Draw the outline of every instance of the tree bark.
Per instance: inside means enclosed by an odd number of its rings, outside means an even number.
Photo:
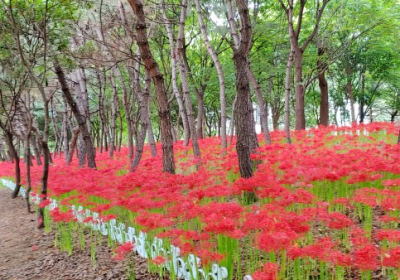
[[[162,148],[163,152],[163,171],[173,174],[175,173],[174,151],[173,146],[173,139],[171,131],[172,125],[167,96],[163,76],[156,61],[155,61],[151,52],[147,37],[146,21],[142,2],[139,0],[128,0],[129,3],[136,17],[137,44],[140,50],[141,57],[147,70],[150,74],[153,80],[157,97],[159,118],[160,118]]]
[[[236,0],[241,22],[241,40],[239,46],[234,52],[233,58],[235,66],[236,76],[237,99],[235,107],[236,116],[235,116],[237,135],[237,142],[236,146],[238,157],[240,174],[242,178],[248,178],[253,176],[253,164],[250,156],[258,146],[258,143],[255,131],[254,122],[253,109],[251,100],[250,89],[248,74],[248,53],[250,49],[252,32],[248,4],[248,0]]]

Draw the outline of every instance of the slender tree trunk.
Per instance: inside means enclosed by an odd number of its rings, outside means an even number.
[[[329,124],[329,110],[328,89],[328,84],[325,76],[326,68],[326,64],[324,61],[322,56],[323,56],[325,52],[325,48],[323,46],[319,46],[318,49],[318,59],[317,64],[318,78],[319,86],[321,94],[320,109],[320,124],[324,126],[328,126]]]
[[[27,208],[28,213],[31,213],[30,201],[31,181],[31,162],[30,143],[30,132],[28,132],[26,136],[25,143],[25,151],[27,159],[26,168],[27,183],[26,190],[26,197],[25,197]]]
[[[63,117],[62,130],[62,134],[64,146],[64,156],[66,164],[68,164],[69,147],[68,132],[68,113],[67,102],[65,98],[65,96],[63,96],[64,108]]]
[[[219,129],[221,137],[221,142],[222,148],[226,148],[227,146],[226,128],[227,114],[226,106],[225,89],[225,82],[222,67],[217,54],[208,39],[207,29],[204,23],[200,4],[200,0],[195,0],[197,13],[199,22],[199,26],[201,30],[202,34],[207,50],[213,61],[216,67],[217,72],[219,81],[220,97],[220,106],[221,114],[220,129]],[[198,122],[198,126],[200,126],[199,121]],[[199,114],[200,116],[200,111]]]
[[[293,48],[293,46],[290,51],[288,59],[286,68],[285,89],[285,121],[284,128],[286,135],[286,140],[288,144],[291,144],[290,127],[290,103],[291,83],[291,77],[293,61],[295,52]]]
[[[365,77],[363,69],[360,74],[361,84],[361,97],[359,103],[359,107],[360,123],[364,123],[364,122],[366,111],[364,111],[364,99],[363,97],[365,93]]]
[[[78,128],[76,128],[73,133],[73,138],[72,136],[70,147],[70,151],[68,157],[67,165],[68,165],[72,162],[76,147],[78,139],[80,133],[80,129]]]
[[[172,132],[171,134],[172,125],[167,96],[163,76],[156,61],[155,61],[151,52],[147,37],[146,21],[142,2],[139,0],[128,0],[136,16],[136,29],[137,33],[136,40],[141,53],[141,57],[147,70],[150,74],[153,80],[155,86],[155,90],[157,94],[158,109],[159,113],[161,134],[161,138],[163,153],[163,170],[174,175],[175,171],[173,141]]]
[[[263,98],[262,95],[261,89],[258,83],[254,74],[250,68],[250,66],[249,65],[247,72],[251,85],[252,85],[255,92],[260,109],[260,116],[262,131],[264,135],[265,143],[267,144],[271,144],[271,140],[268,125],[268,113],[266,103]]]
[[[196,129],[192,103],[190,96],[190,91],[188,82],[187,75],[184,63],[183,52],[184,45],[183,44],[185,23],[187,11],[188,0],[182,0],[181,5],[181,12],[179,24],[179,29],[177,41],[177,46],[176,50],[178,59],[178,66],[180,74],[186,111],[188,119],[190,131],[190,137],[192,141],[194,156],[199,159],[201,158],[200,148],[199,147],[197,133]]]
[[[117,92],[113,71],[114,73],[114,68],[113,68],[110,74],[110,78],[112,89],[111,111],[111,130],[110,135],[111,133],[110,143],[109,156],[112,157],[116,146],[116,130],[117,110],[118,106],[117,101]]]
[[[66,81],[64,73],[56,60],[54,66],[56,74],[61,85],[62,91],[78,123],[79,129],[82,133],[82,137],[85,144],[88,163],[88,168],[96,168],[95,155],[95,150],[91,136],[91,135],[87,128],[87,124],[78,107],[72,96]],[[73,152],[73,149],[70,151]]]
[[[40,150],[39,150],[37,141],[36,137],[31,137],[31,143],[34,150],[36,160],[36,164],[39,166],[42,165],[41,155]]]
[[[347,80],[346,89],[346,93],[350,101],[350,108],[351,118],[351,122],[354,123],[356,122],[355,112],[354,103],[354,96],[353,92],[352,81],[351,77],[352,71],[350,67],[349,67],[347,68],[346,69]]]
[[[117,147],[118,152],[120,152],[122,144],[123,128],[122,130],[123,126],[123,122],[121,113],[119,111],[118,115],[119,123],[119,133],[118,146],[117,144],[118,148]]]
[[[302,75],[303,57],[304,52],[310,43],[317,34],[321,18],[324,10],[327,4],[330,0],[323,0],[321,4],[318,0],[316,6],[316,19],[313,30],[303,42],[301,46],[299,44],[300,33],[302,29],[302,25],[305,7],[307,1],[305,0],[300,1],[298,9],[297,22],[296,30],[294,27],[293,18],[294,7],[296,3],[292,0],[287,0],[287,7],[283,2],[283,0],[278,0],[286,14],[288,22],[288,31],[290,39],[291,48],[293,48],[295,52],[294,56],[295,72],[295,129],[298,130],[305,129],[306,125],[305,114],[305,107],[304,100],[305,88]]]
[[[148,124],[148,128],[147,135],[148,140],[152,156],[155,157],[157,154],[156,146],[156,142],[154,136],[152,125],[150,117],[150,95],[151,81],[151,77],[147,70],[146,72],[145,80],[144,101],[146,108],[146,119]]]
[[[232,145],[233,139],[235,132],[235,125],[236,121],[235,116],[235,111],[237,100],[237,95],[236,93],[232,106],[231,118],[230,127],[230,145]]]
[[[132,124],[131,113],[128,95],[128,90],[120,70],[118,67],[115,70],[115,74],[116,74],[120,82],[122,89],[123,93],[123,97],[122,99],[125,112],[125,117],[127,126],[128,134],[128,141],[129,157],[132,161],[134,152],[133,151],[133,131]],[[122,132],[122,128],[121,126],[121,130]]]
[[[176,70],[178,58],[175,47],[173,31],[171,27],[171,23],[166,14],[166,10],[164,5],[163,0],[161,0],[163,7],[163,18],[166,23],[165,25],[170,45],[171,61],[171,72],[172,88],[173,92],[178,104],[179,114],[182,120],[184,139],[184,146],[189,145],[190,131],[188,118],[186,114],[183,101],[178,89],[177,80]],[[179,135],[179,128],[178,130],[178,137]],[[177,125],[179,127],[179,121]]]
[[[106,144],[107,140],[106,123],[106,119],[104,111],[104,95],[103,86],[106,82],[103,83],[103,80],[100,74],[100,70],[96,67],[96,77],[99,87],[99,97],[98,102],[99,106],[98,107],[101,124],[100,149],[100,153],[104,152],[103,151],[103,145],[107,146]],[[105,150],[107,151],[107,147]]]
[[[44,158],[43,171],[42,180],[41,178],[42,184],[42,189],[41,194],[44,199],[47,199],[48,181],[49,168],[50,156],[50,152],[47,143],[47,141],[42,141],[43,153]],[[38,228],[43,228],[44,226],[44,208],[39,208],[38,223]]]
[[[13,143],[13,136],[11,132],[6,130],[4,130],[4,132],[5,140],[8,146],[11,157],[14,159],[15,173],[15,183],[16,187],[12,193],[12,198],[16,198],[18,195],[20,190],[21,184],[21,176],[20,163],[20,159]]]
[[[148,73],[146,73],[146,88],[144,91],[140,85],[140,64],[135,62],[134,83],[138,98],[140,107],[141,121],[141,130],[137,139],[135,156],[132,162],[131,169],[133,171],[135,171],[140,162],[143,152],[146,135],[148,133],[150,124],[149,109],[150,86],[151,80]]]
[[[296,47],[294,55],[295,73],[295,129],[298,130],[305,129],[306,125],[305,124],[305,105],[304,101],[305,93],[305,88],[303,82],[302,74],[303,58],[303,54],[301,49],[297,48]]]
[[[390,114],[391,116],[391,120],[389,120],[393,123],[395,119],[396,115],[397,117],[398,111],[399,110],[396,110]]]
[[[1,140],[0,143],[0,157],[1,161],[9,161],[6,151],[5,146]]]

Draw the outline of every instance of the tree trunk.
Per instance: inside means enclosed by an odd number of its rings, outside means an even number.
[[[150,97],[151,79],[150,74],[146,70],[145,83],[144,98],[144,102],[146,106],[146,112],[147,114],[146,119],[148,124],[148,128],[147,135],[148,140],[152,156],[155,157],[157,154],[155,137],[154,136],[152,125],[150,117]]]
[[[166,14],[166,10],[163,1],[164,0],[160,0],[163,6],[163,18],[166,23],[165,25],[170,45],[171,61],[171,72],[172,88],[173,92],[178,104],[179,115],[182,120],[184,140],[184,146],[187,146],[189,144],[190,132],[188,117],[187,117],[183,103],[183,101],[178,89],[177,80],[176,70],[177,64],[178,59],[175,47],[174,46],[174,38],[173,31],[171,27],[171,23]],[[178,131],[178,136],[180,139],[179,132],[179,128]],[[179,121],[177,125],[179,127]]]
[[[114,69],[113,67],[110,74],[110,78],[112,89],[111,112],[111,123],[110,140],[110,144],[109,155],[112,159],[116,144],[116,130],[117,110],[118,106],[117,101],[117,92],[113,71],[114,73]]]
[[[31,213],[30,201],[31,181],[31,162],[30,143],[30,132],[28,132],[26,136],[25,143],[25,151],[27,159],[26,167],[26,171],[27,183],[25,197],[27,208],[28,213]]]
[[[253,108],[251,100],[250,90],[248,74],[248,54],[251,42],[252,31],[247,0],[236,0],[241,21],[241,41],[238,48],[234,52],[233,58],[235,66],[236,76],[236,80],[237,98],[235,108],[236,115],[235,118],[237,134],[237,141],[236,148],[238,156],[240,174],[242,178],[250,178],[253,174],[253,163],[250,156],[258,146],[258,143],[255,131]]]
[[[146,21],[142,2],[139,0],[128,0],[136,16],[136,29],[137,33],[136,40],[141,53],[141,57],[147,70],[150,74],[153,80],[157,97],[159,117],[160,118],[161,138],[163,154],[163,170],[174,175],[175,171],[173,141],[172,132],[171,134],[172,125],[168,101],[163,76],[156,61],[155,61],[151,52],[147,37]]]
[[[252,85],[255,92],[260,109],[260,116],[262,131],[264,135],[265,143],[267,144],[271,144],[271,139],[268,126],[268,113],[266,103],[263,98],[260,86],[259,85],[254,74],[250,68],[250,64],[248,67],[247,73],[249,77],[250,82]]]
[[[184,63],[183,52],[184,45],[183,44],[184,33],[185,23],[187,11],[188,0],[182,0],[181,5],[181,12],[179,24],[179,29],[177,41],[177,45],[176,49],[178,60],[178,67],[180,73],[186,112],[188,119],[190,131],[190,137],[192,141],[193,150],[194,156],[200,160],[201,156],[196,129],[192,103],[190,96],[190,91],[188,82],[187,75]]]
[[[295,72],[295,130],[305,129],[306,125],[304,100],[305,88],[302,74],[303,58],[303,54],[312,40],[317,34],[321,18],[324,10],[327,4],[330,0],[322,0],[322,7],[318,0],[316,4],[316,19],[313,30],[303,42],[301,46],[299,44],[300,33],[302,29],[302,25],[305,7],[307,1],[305,0],[300,1],[298,9],[297,22],[296,30],[294,27],[293,18],[294,7],[296,3],[292,0],[288,0],[288,5],[283,4],[283,0],[278,0],[286,14],[288,22],[288,31],[290,39],[291,48],[293,48],[295,52],[294,56]]]
[[[86,122],[73,98],[69,88],[67,84],[65,76],[63,71],[59,65],[57,61],[55,61],[54,66],[56,74],[61,85],[62,91],[76,119],[78,123],[79,129],[82,133],[83,140],[85,144],[86,148],[87,159],[89,168],[96,168],[95,155],[95,149],[92,141],[90,132],[88,131]],[[72,154],[74,150],[72,148],[71,153]]]
[[[397,117],[398,111],[399,110],[396,110],[390,114],[391,116],[391,120],[389,120],[393,123],[395,119],[396,115]]]
[[[80,167],[84,167],[86,163],[86,149],[84,140],[81,133],[80,135],[79,133],[78,140],[78,145],[79,155],[78,153],[79,165]]]
[[[67,165],[68,165],[72,162],[73,156],[75,152],[76,147],[78,139],[80,133],[80,129],[78,128],[76,128],[73,133],[73,138],[72,136],[70,147],[70,151],[68,157]]]
[[[128,141],[129,157],[132,161],[134,152],[133,151],[133,132],[131,115],[131,111],[129,107],[128,92],[128,90],[122,75],[119,68],[118,67],[114,70],[116,74],[119,79],[122,89],[123,93],[123,97],[122,99],[125,112],[125,117],[127,126],[128,134]],[[121,130],[122,132],[122,128],[121,126]]]
[[[137,136],[135,156],[132,162],[131,171],[135,171],[140,162],[143,152],[146,135],[148,131],[149,123],[149,115],[148,108],[149,92],[150,86],[146,84],[147,88],[144,92],[140,84],[140,64],[137,62],[135,65],[134,82],[135,88],[139,102],[140,107],[141,121],[141,128],[138,138]],[[146,83],[150,83],[150,79],[146,79]]]
[[[69,147],[68,132],[68,113],[67,102],[65,98],[65,96],[63,96],[64,108],[63,116],[62,131],[62,135],[64,147],[64,156],[66,164],[68,164]]]
[[[353,92],[352,81],[351,77],[352,71],[350,67],[347,67],[346,70],[347,81],[346,88],[346,93],[350,101],[350,102],[351,122],[354,123],[356,122],[355,112],[354,103],[354,97]]]
[[[291,83],[291,76],[294,57],[295,52],[292,46],[289,54],[286,68],[285,89],[285,121],[284,128],[286,135],[286,141],[289,145],[290,144],[292,143],[290,133],[290,103]]]
[[[13,135],[10,131],[4,130],[4,132],[5,140],[8,146],[11,157],[14,159],[15,173],[15,183],[16,187],[12,193],[12,198],[16,198],[18,195],[20,190],[21,184],[21,176],[20,163],[20,159],[13,143]]]
[[[39,166],[42,165],[41,155],[40,151],[38,147],[38,143],[36,137],[31,137],[31,143],[34,150],[36,160],[36,164]]]
[[[295,70],[295,129],[298,130],[305,129],[305,105],[304,100],[305,88],[303,82],[302,74],[303,58],[303,51],[299,48],[295,48],[294,58]]]
[[[48,180],[49,168],[50,156],[50,152],[47,143],[47,141],[42,141],[42,145],[44,158],[42,181],[42,188],[41,195],[43,199],[47,199]],[[38,228],[43,228],[44,226],[44,208],[39,208],[38,221]]]
[[[325,48],[323,46],[319,46],[318,49],[318,57],[317,64],[318,78],[319,86],[321,94],[320,109],[320,124],[324,126],[328,126],[329,124],[329,113],[328,84],[325,75],[327,66],[322,57],[323,56],[325,52]]]

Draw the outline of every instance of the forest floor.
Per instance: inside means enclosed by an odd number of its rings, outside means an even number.
[[[11,192],[7,189],[0,188],[0,280],[80,280],[101,280],[128,279],[130,263],[134,262],[134,266],[135,277],[130,279],[143,280],[157,280],[160,278],[150,275],[147,271],[147,260],[142,259],[137,256],[130,256],[129,260],[119,261],[112,260],[112,250],[108,247],[106,238],[101,246],[97,246],[96,250],[97,264],[94,266],[91,259],[90,246],[86,246],[85,250],[75,249],[71,255],[66,252],[61,252],[55,245],[55,232],[46,233],[43,229],[37,229],[36,213],[27,213],[25,201],[20,197],[11,200]]]

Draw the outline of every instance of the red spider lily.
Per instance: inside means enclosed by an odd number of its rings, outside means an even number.
[[[267,252],[278,252],[287,248],[293,243],[294,243],[298,236],[294,231],[286,230],[288,231],[276,231],[272,233],[268,233],[264,232],[260,234],[258,241],[260,249],[261,249]]]
[[[398,217],[394,217],[386,215],[379,217],[379,219],[382,223],[399,222],[399,218]]]
[[[351,204],[350,203],[349,199],[348,199],[344,197],[340,197],[342,198],[337,198],[333,200],[333,203],[338,204],[342,204],[347,206]]]
[[[377,239],[382,240],[386,240],[395,242],[399,242],[400,240],[400,230],[396,229],[397,230],[393,229],[394,230],[379,230],[376,234]]]
[[[201,259],[201,265],[203,265],[207,266],[214,262],[218,262],[217,263],[223,260],[225,256],[224,255],[220,253],[212,252],[210,250],[206,249],[200,249],[196,251],[197,256]]]
[[[383,259],[382,260],[383,266],[388,267],[390,267],[398,269],[400,268],[400,247],[395,247],[397,248],[394,248],[389,251],[382,254]]]
[[[275,263],[266,263],[263,267],[263,269],[255,272],[252,277],[253,279],[262,280],[276,280],[278,279],[277,274],[279,268],[277,264]]]
[[[356,227],[353,227],[351,230],[350,235],[351,233],[351,241],[354,247],[359,248],[363,246],[364,244],[368,244],[369,242],[368,238],[367,238],[365,233],[364,230]]]
[[[166,263],[168,262],[167,259],[166,259],[162,256],[156,256],[156,257],[152,259],[152,262],[157,265],[161,265]]]
[[[136,221],[137,224],[147,228],[148,229],[163,228],[171,226],[173,224],[171,220],[172,219],[166,218],[162,215],[157,213],[152,213],[144,211],[141,211],[135,221]]]
[[[400,185],[400,179],[387,179],[382,182],[382,185],[386,187],[399,187]]]
[[[44,199],[46,200],[41,201],[38,205],[39,208],[43,208],[51,204],[51,201],[48,199]]]
[[[335,212],[329,214],[329,217],[327,221],[327,225],[329,228],[336,229],[341,229],[352,226],[354,222],[345,215],[341,213]]]
[[[234,145],[222,150],[216,137],[201,140],[204,169],[197,171],[189,170],[196,162],[189,147],[185,147],[181,141],[176,145],[177,163],[183,170],[184,175],[169,175],[161,172],[162,156],[152,158],[146,146],[141,164],[135,173],[118,174],[118,170],[129,170],[127,149],[123,148],[113,160],[105,153],[98,153],[97,158],[99,169],[95,171],[78,167],[76,158],[69,167],[65,167],[63,159],[55,158],[50,172],[49,197],[63,195],[68,197],[62,201],[61,205],[81,204],[94,211],[105,214],[110,212],[116,215],[105,218],[118,218],[120,208],[133,212],[146,231],[162,227],[159,236],[170,239],[170,243],[180,247],[182,254],[201,252],[209,263],[222,257],[209,255],[218,251],[217,240],[220,233],[235,239],[245,236],[255,237],[254,247],[245,250],[261,249],[270,252],[285,250],[289,258],[304,257],[335,265],[357,267],[364,270],[376,266],[398,267],[396,249],[380,251],[384,242],[374,245],[378,252],[373,250],[369,236],[350,215],[333,212],[331,206],[344,205],[347,211],[360,204],[372,207],[380,206],[383,216],[378,218],[374,211],[373,219],[383,223],[400,222],[396,210],[400,210],[400,179],[385,180],[387,173],[400,174],[400,150],[398,146],[373,139],[372,135],[362,137],[372,141],[363,143],[357,134],[384,130],[392,134],[398,133],[396,126],[392,124],[372,124],[339,128],[321,128],[293,133],[295,140],[292,146],[281,143],[285,136],[283,132],[272,132],[273,145],[262,145],[254,157],[261,161],[251,179],[234,179],[238,176],[237,157]],[[354,196],[351,191],[329,202],[320,199],[321,184],[310,185],[316,181],[324,181],[336,189],[346,188],[346,180],[353,184]],[[243,206],[233,201],[246,190],[254,191],[260,200],[254,206]],[[400,242],[397,231],[378,228],[373,230],[373,239]],[[343,241],[335,241],[338,233],[333,229],[343,230],[350,242],[350,252],[342,252]],[[32,182],[35,192],[39,192],[41,167],[32,166]],[[305,236],[314,225],[321,226],[320,239],[310,242]],[[0,163],[0,176],[12,176],[14,166],[8,163]],[[52,214],[61,221],[69,221],[68,215],[57,210]],[[183,223],[193,224],[193,220],[201,226],[182,230]],[[368,184],[356,184],[366,181],[371,183],[371,187],[362,188]],[[100,202],[94,203],[91,197],[97,197]],[[115,258],[124,258],[120,253]],[[21,165],[23,175],[26,168]],[[161,145],[156,148],[161,152]]]
[[[51,218],[56,222],[65,222],[65,223],[69,222],[76,221],[76,219],[72,211],[73,210],[70,210],[66,212],[61,212],[59,208],[57,207],[50,212],[50,214]]]
[[[379,251],[374,245],[370,244],[369,245],[365,245],[353,253],[354,260],[354,264],[359,268],[363,270],[374,270],[378,267],[379,263],[378,259],[379,257]]]
[[[124,260],[127,254],[131,253],[134,247],[134,246],[131,242],[127,242],[121,245],[116,248],[116,254],[113,260],[120,261]]]

